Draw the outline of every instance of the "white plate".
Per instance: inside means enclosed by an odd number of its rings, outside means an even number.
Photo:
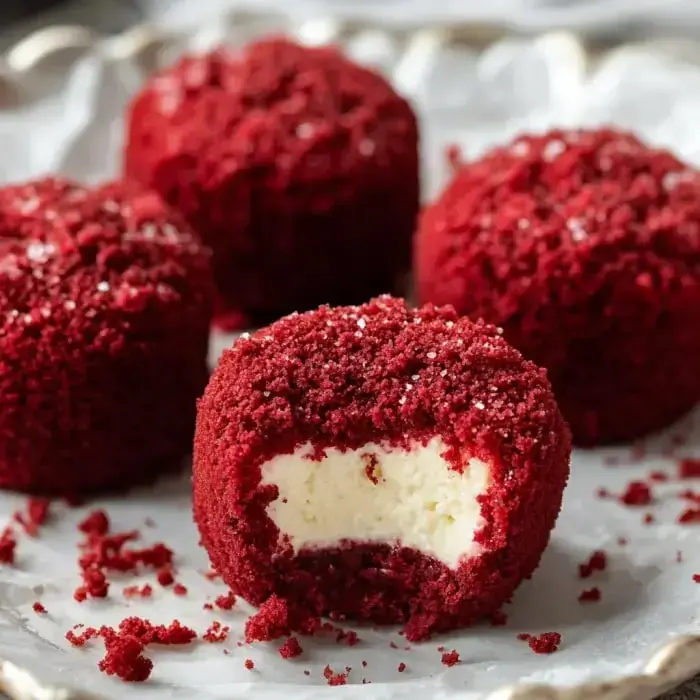
[[[675,525],[683,504],[675,495],[692,482],[655,485],[659,502],[649,508],[634,509],[594,496],[600,486],[619,493],[630,480],[646,476],[653,469],[676,473],[669,442],[679,432],[690,438],[673,452],[700,456],[700,429],[689,419],[664,437],[648,442],[645,459],[632,458],[630,449],[576,452],[564,510],[540,570],[515,596],[505,628],[484,626],[408,648],[393,631],[357,630],[363,643],[351,648],[317,640],[301,640],[306,654],[294,662],[283,661],[272,644],[238,648],[246,613],[243,605],[231,613],[202,611],[203,602],[223,589],[201,576],[207,565],[191,521],[186,480],[93,505],[107,508],[117,529],[139,527],[149,515],[157,526],[141,528],[149,540],[162,539],[177,551],[178,578],[190,589],[182,599],[156,585],[152,600],[125,602],[116,583],[110,600],[77,605],[71,598],[78,581],[75,524],[86,512],[56,504],[53,517],[36,540],[21,538],[17,567],[0,567],[0,683],[19,698],[223,698],[237,700],[255,695],[270,700],[313,700],[332,697],[371,700],[521,698],[646,700],[700,670],[699,589],[691,577],[700,571],[699,527]],[[384,70],[413,100],[422,119],[425,190],[431,196],[444,181],[443,148],[458,141],[470,155],[521,130],[612,121],[635,129],[654,143],[666,144],[700,165],[700,69],[693,62],[697,47],[674,47],[675,54],[650,47],[626,47],[594,62],[569,35],[548,35],[535,40],[499,40],[479,52],[472,48],[474,36],[462,30],[391,34],[375,29],[317,20],[297,25],[278,17],[239,14],[183,36],[165,36],[144,28],[105,42],[78,28],[53,29],[25,41],[8,54],[0,98],[0,182],[55,171],[94,181],[116,172],[121,136],[120,114],[126,100],[148,71],[184,47],[203,48],[224,39],[236,43],[269,31],[288,30],[308,42],[340,40],[353,55]],[[100,642],[81,650],[70,648],[63,636],[74,623],[112,624],[133,613],[164,623],[177,618],[203,632],[214,618],[232,626],[231,640],[223,646],[201,643],[176,651],[154,651],[155,669],[150,682],[136,687],[102,676],[94,666],[102,653]],[[516,634],[558,631],[564,636],[560,651],[550,656],[535,656]],[[583,582],[577,578],[577,568],[595,548],[607,550],[609,569]],[[352,666],[348,686],[327,688],[321,672],[327,663],[337,670]],[[25,502],[20,496],[0,496],[0,524]],[[437,645],[458,650],[463,662],[449,670],[441,665]],[[576,600],[583,589],[594,585],[602,589],[602,602],[582,605]],[[43,602],[50,614],[40,617],[31,610],[34,600]],[[231,338],[216,337],[214,355]],[[643,525],[645,512],[654,512],[655,524]],[[255,660],[255,672],[244,669],[244,658]],[[605,457],[616,456],[618,466],[606,466]],[[122,585],[149,580],[147,576]],[[360,686],[363,677],[374,683]]]

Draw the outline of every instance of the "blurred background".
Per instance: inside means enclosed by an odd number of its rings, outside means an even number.
[[[516,30],[526,32],[550,29],[569,29],[610,39],[636,39],[660,33],[700,37],[700,0],[490,0],[486,3],[481,0],[205,0],[57,0],[4,0],[0,5],[0,43],[6,45],[35,29],[48,24],[66,23],[87,25],[102,33],[116,33],[142,20],[168,24],[189,23],[228,8],[271,8],[305,14],[333,13],[354,18],[417,24],[430,23],[453,23],[463,21],[483,21],[502,23]]]

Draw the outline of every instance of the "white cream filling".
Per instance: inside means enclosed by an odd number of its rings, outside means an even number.
[[[417,442],[411,450],[405,450],[369,443],[360,449],[343,451],[330,447],[320,462],[308,458],[312,451],[310,444],[303,445],[292,454],[279,455],[262,465],[262,484],[275,484],[279,490],[279,497],[268,506],[267,513],[283,534],[287,535],[294,549],[335,546],[342,540],[375,543],[400,544],[432,556],[453,569],[464,558],[480,553],[480,545],[474,542],[474,534],[484,525],[478,498],[490,485],[490,466],[476,458],[466,459],[462,474],[452,469],[441,455],[447,448],[437,436],[424,445]]]

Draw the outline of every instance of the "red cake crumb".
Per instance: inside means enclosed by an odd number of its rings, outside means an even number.
[[[168,587],[174,583],[174,576],[171,567],[166,567],[158,570],[157,575],[157,580],[160,585],[164,587]]]
[[[127,586],[123,589],[123,593],[124,597],[130,598],[135,597],[147,598],[152,596],[153,590],[152,586],[149,584],[144,584],[143,586],[133,585]]]
[[[79,525],[79,529],[86,534],[86,540],[79,545],[82,551],[78,561],[82,571],[83,585],[75,590],[74,599],[81,602],[90,597],[107,597],[109,585],[106,572],[113,571],[125,573],[138,571],[142,567],[157,568],[171,565],[174,554],[164,543],[156,543],[150,547],[138,548],[126,548],[128,543],[138,539],[139,535],[138,531],[131,531],[120,533],[109,533],[109,517],[102,511],[92,511]],[[151,595],[153,588],[149,585],[139,592],[144,597]],[[128,587],[124,595],[135,595],[136,588]]]
[[[46,614],[47,612],[46,608],[45,607],[42,603],[38,601],[34,603],[32,607],[34,612],[38,614]]]
[[[537,636],[528,634],[518,634],[518,640],[527,641],[532,651],[538,654],[550,654],[557,651],[561,642],[561,634],[554,632],[543,633]]]
[[[661,483],[669,481],[669,476],[665,472],[659,471],[652,471],[649,475],[650,480]]]
[[[400,673],[404,672],[407,666],[406,665],[404,662],[400,662],[397,668],[397,669],[399,673]]]
[[[336,637],[336,642],[339,644],[343,644],[350,647],[356,646],[360,642],[360,638],[356,632],[352,630],[338,630]]]
[[[696,583],[700,583],[700,574],[694,574],[693,577],[693,581]]]
[[[236,597],[232,592],[227,594],[218,596],[215,600],[215,604],[219,609],[228,611],[232,609],[235,605],[236,601]]]
[[[224,642],[228,637],[230,626],[223,626],[219,621],[214,621],[203,635],[203,640],[212,643],[217,643]]]
[[[378,460],[377,455],[373,453],[369,453],[362,456],[365,463],[365,473],[368,479],[375,485],[379,484],[381,476],[381,469]]]
[[[678,465],[678,474],[680,479],[700,478],[700,459],[691,459],[687,458],[680,461]]]
[[[248,618],[245,625],[245,638],[247,643],[271,641],[280,637],[290,635],[294,630],[303,634],[311,634],[317,630],[320,624],[318,617],[312,616],[302,607],[293,604],[277,596],[273,595],[261,605],[257,613]]]
[[[244,664],[245,668],[250,671],[250,670],[254,670],[255,666],[254,662],[250,659],[245,659]]]
[[[329,686],[337,686],[346,685],[349,673],[350,672],[342,673],[343,672],[335,673],[333,670],[328,664],[324,669],[323,674]]]
[[[0,379],[3,409],[0,415],[0,487],[60,497],[124,488],[176,469],[190,451],[195,417],[195,401],[208,380],[207,355],[212,298],[210,253],[193,234],[181,216],[168,209],[158,196],[131,182],[117,182],[90,189],[68,180],[47,178],[0,188],[0,354],[5,364]],[[32,514],[41,516],[43,504]]]
[[[0,563],[14,565],[17,542],[14,531],[7,526],[0,535]]]
[[[173,587],[173,593],[178,596],[186,596],[188,592],[188,591],[187,587],[180,583],[176,583]]]
[[[108,515],[102,510],[93,510],[78,524],[78,529],[82,532],[88,535],[106,535],[110,528],[110,523]]]
[[[214,610],[214,606],[210,603],[209,604],[208,602],[203,604],[203,610],[208,611],[212,611]]]
[[[156,190],[181,211],[214,252],[214,276],[218,287],[217,324],[228,328],[259,324],[283,313],[311,308],[321,303],[359,303],[378,293],[396,291],[401,277],[409,271],[412,236],[419,205],[418,130],[412,107],[378,73],[349,61],[337,48],[301,46],[283,38],[259,40],[236,52],[219,49],[204,55],[188,56],[151,78],[129,107],[124,165],[126,176]]]
[[[648,525],[652,524],[656,522],[656,520],[655,516],[651,513],[646,513],[643,517],[643,524]]]
[[[145,644],[137,638],[124,635],[110,640],[105,639],[105,656],[98,664],[98,668],[107,675],[115,675],[125,682],[145,682],[149,677],[153,667],[153,662],[142,654],[145,648]]]
[[[582,603],[587,602],[597,602],[601,600],[601,590],[597,587],[592,587],[592,588],[583,590],[578,597],[578,601]]]
[[[650,488],[646,483],[639,481],[632,481],[627,486],[625,491],[620,497],[620,502],[628,506],[639,506],[648,505],[653,502],[653,496]]]
[[[690,501],[700,506],[700,492],[696,492],[689,489],[686,489],[679,494],[679,498]]]
[[[607,555],[602,550],[596,550],[591,555],[587,561],[579,565],[578,570],[579,578],[583,579],[588,578],[596,571],[604,571],[607,565]]]
[[[460,654],[455,650],[450,651],[442,653],[441,659],[441,663],[447,667],[451,667],[460,663]]]
[[[28,535],[33,537],[37,535],[39,529],[47,520],[49,516],[50,502],[48,499],[38,498],[30,498],[27,502],[27,507],[26,514],[19,511],[14,514],[14,519],[24,530]]]
[[[86,567],[82,572],[83,585],[76,590],[76,601],[84,593],[85,597],[100,598],[104,598],[108,596],[109,584],[103,571],[95,567]],[[81,591],[80,595],[77,591]]]
[[[98,636],[103,638],[105,646],[105,656],[97,666],[108,675],[115,675],[127,682],[143,682],[149,677],[153,666],[152,661],[141,654],[149,644],[176,645],[188,644],[196,638],[196,633],[175,620],[168,626],[154,625],[147,620],[135,616],[122,620],[117,629],[104,626],[99,629],[86,628],[80,635],[71,630],[66,633],[66,639],[74,646],[80,647]]]
[[[459,313],[503,327],[504,337],[538,365],[546,368],[562,411],[578,443],[586,445],[628,441],[671,424],[700,400],[700,375],[691,359],[700,355],[700,175],[666,150],[649,147],[632,134],[611,128],[583,130],[553,130],[545,134],[523,135],[465,164],[437,200],[423,211],[414,244],[414,266],[419,303],[452,304]]]
[[[363,667],[367,667],[367,662],[366,660],[362,660],[361,664]]]
[[[285,659],[291,659],[299,656],[304,652],[297,638],[292,636],[288,638],[279,650],[280,655]]]
[[[221,577],[220,573],[214,570],[211,570],[204,573],[205,578],[206,578],[211,581],[217,580]]]
[[[603,499],[607,498],[610,496],[610,492],[605,488],[603,487],[599,487],[596,491],[596,497]]]
[[[302,605],[307,619],[325,616],[382,624],[403,623],[407,641],[423,640],[431,634],[469,625],[499,609],[519,584],[537,566],[558,513],[568,473],[570,439],[544,373],[526,361],[501,338],[498,329],[469,321],[447,308],[410,309],[403,300],[381,297],[359,307],[321,308],[315,312],[287,317],[247,337],[242,337],[222,357],[200,402],[194,453],[193,488],[195,518],[212,563],[235,594],[254,605]],[[492,469],[493,480],[481,505],[485,526],[475,535],[484,555],[464,559],[455,569],[415,550],[384,543],[345,543],[293,554],[265,509],[279,495],[274,485],[261,485],[261,466],[270,459],[310,442],[317,460],[326,448],[357,449],[380,441],[399,449],[438,435],[447,446],[443,456],[449,467],[462,472],[464,449],[489,464],[509,465]],[[276,625],[276,637],[288,633],[289,624]],[[248,624],[253,631],[267,615],[261,608],[260,618]],[[264,630],[252,639],[270,638]]]
[[[69,630],[64,637],[70,642],[72,646],[81,647],[85,645],[88,641],[97,637],[101,633],[98,629],[90,627],[84,629],[82,633],[76,635],[73,630]]]
[[[677,522],[680,524],[696,524],[700,523],[700,508],[690,508],[683,511],[678,517]]]

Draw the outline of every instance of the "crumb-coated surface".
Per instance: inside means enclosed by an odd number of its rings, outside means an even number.
[[[0,189],[0,393],[4,399],[0,419],[0,487],[65,494],[126,486],[135,481],[147,480],[162,470],[175,468],[190,450],[196,401],[207,381],[206,359],[211,300],[210,255],[177,214],[168,210],[157,195],[119,182],[91,190],[65,180],[47,179]]]
[[[240,326],[325,304],[361,303],[377,293],[393,292],[410,265],[410,247],[418,206],[418,139],[416,119],[409,104],[379,75],[346,59],[337,49],[304,47],[283,39],[265,39],[238,51],[219,49],[205,55],[186,57],[153,77],[130,106],[125,162],[125,174],[155,189],[180,209],[213,250],[219,317],[235,318]]]
[[[700,376],[694,359],[700,355],[700,175],[666,151],[652,149],[628,133],[605,129],[590,131],[554,131],[543,136],[523,136],[471,163],[462,164],[441,197],[424,212],[414,248],[419,300],[453,304],[458,311],[503,326],[506,338],[537,364],[546,367],[561,408],[577,442],[584,444],[629,440],[671,423],[700,400]]]
[[[569,467],[570,436],[557,407],[544,372],[528,362],[502,339],[496,328],[461,318],[450,308],[411,310],[403,301],[385,296],[358,307],[327,308],[287,317],[239,341],[224,354],[199,404],[194,457],[194,504],[196,521],[214,566],[235,592],[258,606],[274,594],[315,615],[328,614],[381,623],[405,623],[407,638],[415,639],[468,623],[495,610],[536,567],[558,513]],[[352,543],[295,554],[265,511],[278,494],[275,485],[260,485],[262,463],[309,441],[321,460],[325,448],[354,449],[372,441],[404,448],[437,435],[448,445],[445,457],[452,469],[461,470],[471,455],[491,464],[492,484],[480,503],[485,524],[474,538],[482,545],[482,554],[452,569],[414,550],[377,543]]]

